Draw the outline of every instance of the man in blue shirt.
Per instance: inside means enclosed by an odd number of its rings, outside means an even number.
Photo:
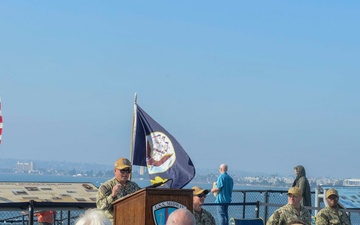
[[[233,183],[233,179],[227,174],[228,166],[225,164],[221,164],[219,170],[220,174],[217,180],[216,185],[211,190],[211,192],[215,194],[216,198],[215,203],[219,203],[222,204],[218,206],[218,211],[220,218],[220,224],[223,225],[228,225],[228,207],[227,203],[231,203],[232,197]]]

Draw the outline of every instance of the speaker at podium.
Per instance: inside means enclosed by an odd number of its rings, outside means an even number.
[[[192,212],[193,210],[193,189],[182,189],[160,188],[144,188],[116,201],[113,203],[114,211],[114,225],[164,225],[171,212],[179,208],[186,208]]]

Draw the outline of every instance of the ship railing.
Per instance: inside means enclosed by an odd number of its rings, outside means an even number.
[[[255,190],[233,190],[233,200],[231,204],[229,204],[229,217],[240,219],[261,218],[266,222],[275,210],[288,203],[287,190]],[[215,217],[217,217],[217,213],[216,206],[221,205],[215,203],[215,198],[212,194],[208,194],[203,207],[211,213]],[[360,209],[342,209],[350,215],[351,220],[353,224],[360,224]],[[324,202],[319,202],[317,207],[305,207],[311,210],[313,219],[318,211],[324,207],[325,207]],[[312,205],[314,205],[315,197],[315,192],[312,192]]]
[[[21,224],[32,225],[38,223],[29,217],[36,211],[43,210],[54,210],[58,212],[56,215],[56,225],[69,225],[74,224],[78,216],[82,214],[87,209],[96,207],[96,203],[75,203],[33,202],[32,205],[28,202],[24,202],[20,203],[0,203],[0,225],[5,224],[19,225]],[[275,210],[284,205],[287,204],[287,190],[233,190],[233,200],[231,204],[229,204],[229,217],[238,218],[262,218],[265,222]],[[217,212],[216,207],[215,198],[212,194],[208,194],[203,207],[216,217],[217,217]],[[360,224],[360,210],[354,209],[345,209],[345,211],[351,214],[351,220],[353,224]],[[308,208],[311,209],[314,217],[316,211],[324,207],[324,203],[320,201],[320,206]],[[312,205],[314,205],[315,195],[313,191],[312,196]],[[29,215],[24,217],[21,213],[26,210]]]
[[[10,203],[0,203],[0,224],[7,224],[28,225],[32,225],[37,224],[37,221],[34,221],[34,212],[39,211],[50,210],[57,211],[56,216],[54,221],[55,225],[69,224],[74,224],[75,220],[87,209],[92,208],[97,208],[95,203],[73,203],[45,202],[37,202],[33,200],[28,201],[30,202]],[[14,214],[19,214],[15,216]]]

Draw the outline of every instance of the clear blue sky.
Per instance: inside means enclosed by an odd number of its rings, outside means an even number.
[[[329,176],[343,178],[359,178],[360,116],[360,63],[360,1],[329,1],[314,1],[76,1],[0,1],[0,95],[2,99],[4,125],[1,158],[58,160],[112,164],[116,158],[129,155],[134,93],[138,93],[138,104],[151,116],[177,138],[192,159],[197,168],[212,168],[216,171],[220,163],[227,163],[230,169],[262,173],[293,174],[293,167],[300,164],[304,166],[309,177]]]

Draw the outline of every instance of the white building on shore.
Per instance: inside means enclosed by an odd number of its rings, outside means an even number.
[[[344,179],[343,184],[343,186],[360,186],[360,179]]]

